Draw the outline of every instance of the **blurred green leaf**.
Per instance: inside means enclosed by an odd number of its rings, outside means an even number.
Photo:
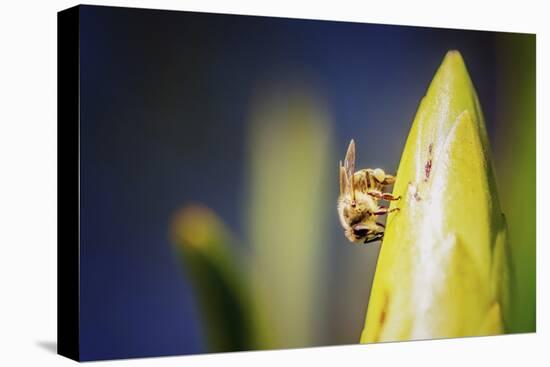
[[[207,345],[210,352],[222,352],[254,349],[250,312],[250,300],[249,289],[234,249],[231,245],[231,235],[219,218],[210,210],[201,206],[188,206],[180,211],[175,217],[172,227],[172,237],[182,265],[194,289],[207,340]]]
[[[261,348],[281,348],[310,346],[318,343],[315,336],[322,335],[322,320],[315,320],[323,308],[320,293],[323,288],[323,265],[325,260],[328,213],[332,212],[330,203],[319,199],[329,196],[330,168],[331,145],[328,119],[319,102],[300,86],[283,84],[272,88],[264,88],[265,93],[257,98],[252,113],[249,152],[251,158],[250,171],[250,188],[248,218],[252,248],[252,272],[250,278],[252,282],[256,321]]]
[[[505,331],[509,320],[509,259],[506,238],[506,224],[499,204],[486,129],[478,99],[461,55],[456,51],[450,51],[445,57],[420,105],[407,140],[398,171],[393,194],[403,198],[391,204],[401,210],[389,215],[377,267],[361,342],[391,341],[499,334]]]
[[[509,227],[508,235],[514,268],[512,307],[513,311],[511,332],[534,332],[536,327],[536,113],[536,42],[535,35],[502,33],[497,35],[497,80],[502,80],[497,89],[497,102],[500,107],[497,116],[499,127],[496,131],[496,146],[498,159],[495,163],[498,174],[502,208],[506,214]]]

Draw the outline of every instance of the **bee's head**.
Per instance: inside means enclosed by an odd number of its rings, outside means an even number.
[[[368,215],[366,206],[364,202],[359,200],[351,199],[351,197],[346,206],[344,207],[343,214],[346,221],[349,225],[353,225],[358,223],[362,221]]]

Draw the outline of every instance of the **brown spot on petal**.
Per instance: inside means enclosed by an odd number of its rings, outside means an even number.
[[[422,199],[418,191],[418,186],[417,186],[411,182],[409,182],[408,189],[408,194],[416,201],[421,201]]]
[[[424,168],[425,174],[424,181],[427,181],[429,178],[431,171],[432,165],[432,161],[430,158],[426,163]]]
[[[424,167],[424,172],[425,174],[424,181],[426,181],[429,179],[431,171],[432,165],[432,157],[433,147],[433,143],[431,143],[428,148],[428,159]]]

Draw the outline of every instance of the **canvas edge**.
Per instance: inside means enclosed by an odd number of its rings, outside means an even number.
[[[58,207],[57,222],[57,342],[57,353],[74,360],[80,360],[79,294],[80,290],[79,274],[80,220],[80,146],[79,90],[80,86],[79,73],[79,5],[57,13],[57,41],[58,45],[57,54],[57,82],[58,86],[57,105],[57,116],[58,120],[57,133],[58,142],[57,151],[57,181],[57,201]]]

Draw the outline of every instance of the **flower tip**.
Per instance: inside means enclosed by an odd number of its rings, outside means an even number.
[[[457,71],[462,73],[466,71],[466,66],[463,58],[459,50],[449,50],[446,54],[442,63],[440,67],[443,70],[452,70],[456,73]]]
[[[181,209],[174,215],[172,223],[172,237],[177,246],[200,248],[208,247],[223,231],[223,226],[215,214],[209,208],[199,205],[190,205]]]
[[[445,63],[445,61],[450,62],[462,62],[463,64],[463,59],[461,54],[460,51],[456,50],[448,50],[446,54],[443,63]]]

